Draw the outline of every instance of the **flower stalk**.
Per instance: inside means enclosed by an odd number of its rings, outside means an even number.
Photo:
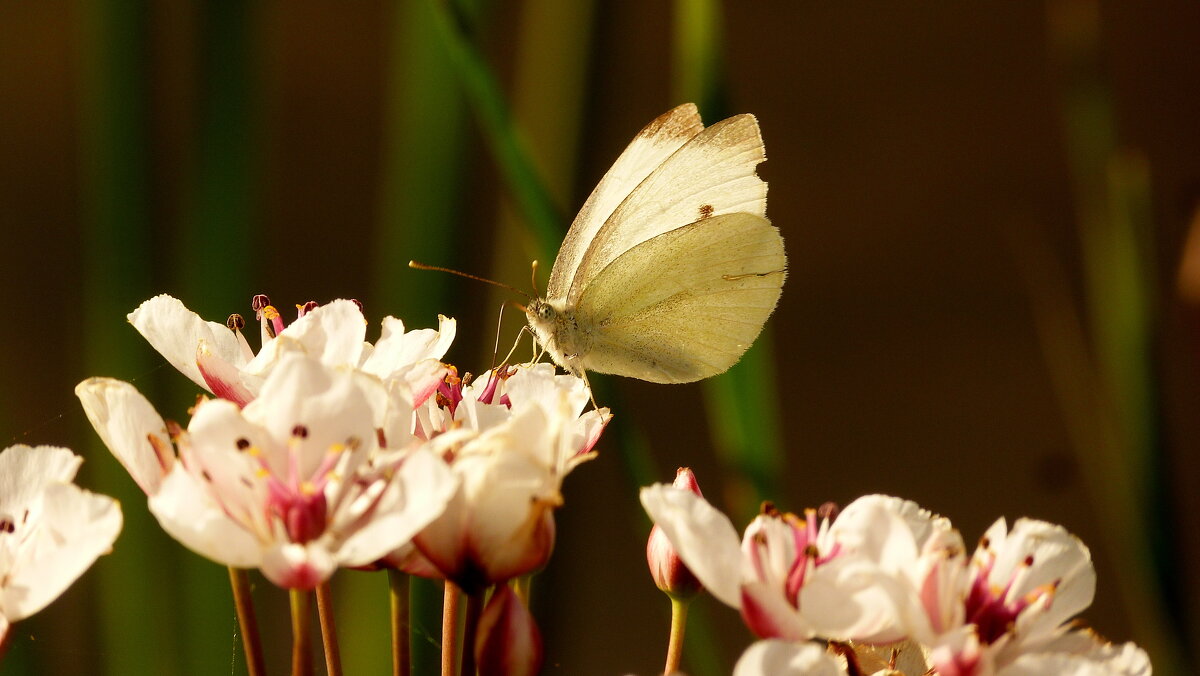
[[[458,647],[459,602],[462,591],[453,583],[446,580],[444,591],[441,670],[442,676],[457,676],[459,664],[457,645]]]
[[[664,676],[668,676],[680,670],[688,610],[691,598],[679,598],[672,596],[671,601],[672,607],[670,635],[664,671]]]
[[[476,676],[476,640],[478,632],[479,621],[483,610],[484,592],[480,592],[467,595],[462,645],[462,667],[461,672],[462,676]]]
[[[393,676],[411,676],[410,614],[411,610],[411,576],[390,567],[388,571],[391,623],[391,631]]]
[[[248,570],[230,566],[228,569],[235,607],[242,638],[249,676],[265,676],[266,671],[251,591]]]
[[[289,590],[293,639],[292,664],[291,676],[313,676],[313,671],[311,648],[311,637],[309,617],[312,603],[312,592],[294,588]]]
[[[339,648],[337,639],[334,607],[330,582],[326,580],[317,586],[316,591],[317,604],[327,671],[328,676],[341,676],[342,671]]]

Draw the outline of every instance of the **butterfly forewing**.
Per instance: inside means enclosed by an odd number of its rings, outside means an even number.
[[[629,193],[678,149],[704,129],[695,104],[689,103],[679,106],[658,117],[639,132],[605,175],[581,208],[565,237],[555,261],[545,296],[552,300],[564,299],[584,253],[598,231]]]
[[[644,178],[620,204],[597,231],[580,259],[566,296],[567,305],[575,305],[597,275],[621,255],[651,238],[698,220],[724,214],[742,212],[760,216],[765,214],[767,185],[755,173],[755,167],[766,158],[757,120],[751,115],[743,114],[718,122],[692,137]],[[554,273],[558,276],[558,261]]]
[[[654,237],[625,252],[591,280],[574,311],[577,325],[590,328],[589,349],[582,357],[582,368],[663,383],[690,382],[721,373],[733,365],[753,342],[776,305],[785,276],[786,259],[779,231],[764,217],[746,212],[709,217]]]

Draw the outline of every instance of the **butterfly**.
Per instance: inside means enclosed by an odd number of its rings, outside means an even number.
[[[555,260],[544,297],[534,299],[525,306],[528,324],[539,344],[561,368],[585,378],[587,371],[620,375],[658,383],[687,383],[718,375],[734,365],[754,341],[777,304],[786,275],[786,258],[780,233],[765,216],[767,185],[754,172],[766,154],[756,118],[749,114],[736,115],[705,128],[694,104],[688,103],[659,116],[638,133],[595,188],[572,223]]]

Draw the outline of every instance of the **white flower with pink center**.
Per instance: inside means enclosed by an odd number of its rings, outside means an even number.
[[[256,355],[241,331],[246,324],[240,315],[231,315],[225,324],[203,320],[180,301],[166,294],[148,300],[127,316],[130,322],[169,362],[198,385],[217,396],[244,405],[256,396],[270,371],[287,351],[301,351],[318,358],[328,366],[344,366],[364,371],[383,380],[403,379],[416,391],[437,386],[442,374],[438,364],[455,336],[455,320],[439,316],[439,330],[425,329],[405,332],[402,321],[393,317],[384,317],[381,337],[374,345],[366,341],[366,322],[357,301],[338,300],[319,306],[313,301],[297,307],[298,318],[288,326],[265,295],[254,296],[252,306],[261,324],[261,349]]]
[[[169,434],[167,426],[132,385],[108,379],[90,379],[76,389],[98,433],[149,495],[150,508],[166,531],[192,550],[227,566],[260,568],[274,583],[287,588],[312,588],[330,576],[336,567],[369,565],[405,543],[443,510],[458,482],[437,455],[416,443],[386,445],[379,432],[388,416],[403,408],[411,419],[411,404],[374,377],[350,368],[334,368],[299,350],[282,353],[257,396],[242,409],[232,401],[217,399],[200,402],[186,430]],[[178,458],[170,451],[172,435],[178,447]]]
[[[748,627],[760,637],[802,640],[818,636],[837,640],[885,643],[904,638],[905,612],[911,602],[911,589],[897,574],[917,559],[919,539],[945,525],[910,502],[883,496],[868,496],[851,503],[836,519],[809,509],[802,518],[767,507],[748,527],[740,542],[730,520],[697,495],[660,484],[642,489],[641,502],[656,525],[662,529],[692,572],[716,598],[740,611]]]
[[[1002,518],[986,532],[973,556],[968,560],[960,540],[929,541],[915,577],[922,612],[915,614],[913,637],[931,647],[929,661],[940,673],[965,676],[995,674],[1149,674],[1150,664],[1143,651],[1132,644],[1117,648],[1071,626],[1070,620],[1092,603],[1096,580],[1088,549],[1062,527],[1038,520],[1018,519],[1010,531]]]
[[[85,572],[100,555],[108,553],[122,526],[122,515],[119,504],[109,497],[88,492],[71,483],[83,459],[67,449],[47,446],[33,447],[18,445],[0,451],[0,642],[4,639],[11,624],[44,609]]]

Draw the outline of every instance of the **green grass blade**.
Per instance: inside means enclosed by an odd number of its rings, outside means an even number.
[[[132,378],[146,373],[150,367],[139,351],[128,349],[134,339],[124,318],[149,285],[150,261],[156,258],[150,248],[148,143],[145,105],[147,100],[143,70],[146,41],[145,2],[79,2],[81,21],[81,147],[84,248],[84,362],[87,373]],[[92,475],[95,488],[121,500],[125,517],[123,532],[114,546],[114,553],[96,566],[99,588],[97,631],[102,646],[95,672],[113,674],[178,674],[177,618],[169,601],[173,594],[166,561],[168,545],[145,507],[146,498],[89,429],[80,436],[91,440],[84,471]]]

